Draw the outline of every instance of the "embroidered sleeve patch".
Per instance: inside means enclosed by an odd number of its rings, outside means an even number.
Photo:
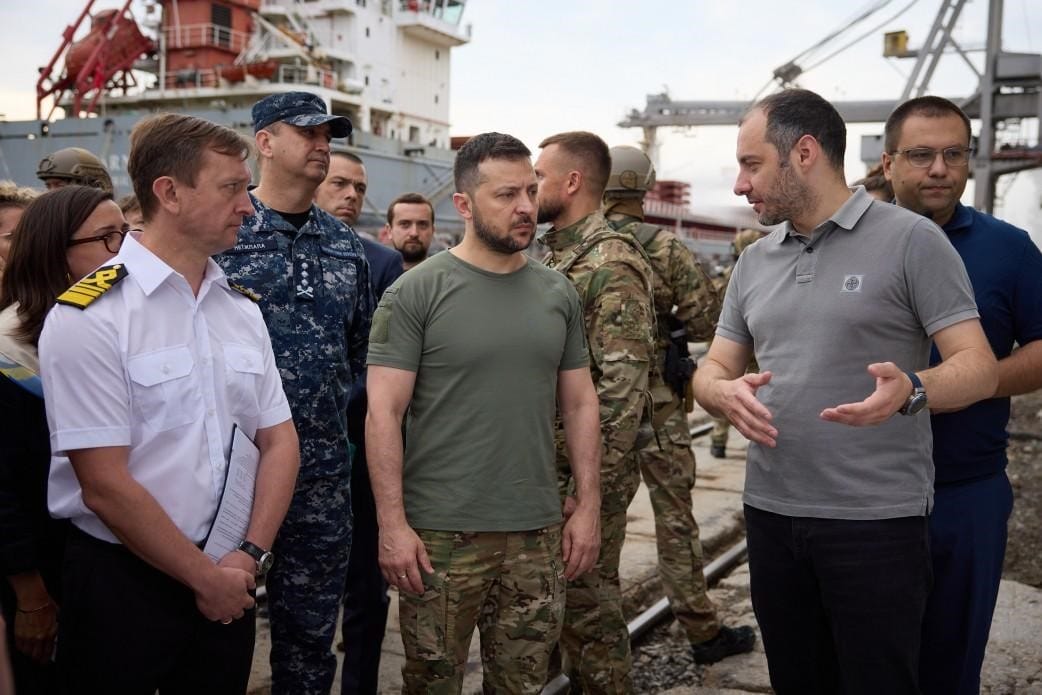
[[[123,264],[115,264],[102,267],[90,275],[82,279],[59,296],[56,301],[62,304],[78,307],[81,311],[127,276],[127,270]]]

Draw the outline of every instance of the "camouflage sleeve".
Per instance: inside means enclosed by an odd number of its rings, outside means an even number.
[[[610,470],[633,449],[642,417],[648,383],[648,372],[654,353],[654,317],[646,273],[625,261],[611,261],[599,266],[590,279],[586,317],[586,328],[595,383],[600,403],[600,416],[603,441],[602,469]]]
[[[352,318],[350,335],[348,335],[350,368],[353,379],[359,379],[364,372],[368,348],[368,343],[375,303],[370,276],[371,271],[368,262],[363,256],[358,263],[358,298],[355,304],[355,314]]]
[[[673,289],[673,303],[677,306],[676,315],[684,324],[690,341],[707,341],[712,339],[721,308],[720,296],[712,282],[693,253],[678,240],[673,239],[669,267],[671,278],[670,285]]]

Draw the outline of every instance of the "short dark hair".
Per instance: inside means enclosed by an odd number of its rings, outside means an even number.
[[[0,286],[0,310],[17,302],[20,326],[14,335],[19,339],[36,345],[43,327],[45,317],[59,295],[71,286],[70,271],[67,260],[67,246],[72,236],[102,202],[113,199],[112,193],[98,188],[78,185],[70,185],[41,194],[25,210],[15,230]]]
[[[231,129],[200,118],[178,114],[163,113],[142,120],[133,129],[130,136],[131,148],[127,167],[141,208],[143,218],[148,221],[157,210],[158,202],[152,190],[153,182],[162,176],[169,176],[192,187],[203,163],[203,154],[208,149],[224,155],[237,156],[244,160],[249,156],[250,148],[248,141]]]
[[[600,197],[603,193],[611,173],[612,162],[609,147],[600,137],[593,133],[585,131],[569,131],[547,137],[538,145],[541,149],[555,144],[580,163],[584,175],[591,185],[595,194]]]
[[[351,152],[340,150],[332,150],[330,153],[331,156],[340,157],[351,161],[357,164],[364,166],[364,161],[357,155]]]
[[[135,211],[140,211],[141,207],[137,197],[135,194],[129,194],[116,201],[125,217],[128,214]]]
[[[457,192],[472,193],[479,183],[479,165],[489,159],[505,159],[514,161],[531,158],[531,151],[518,139],[510,135],[494,132],[488,132],[472,137],[458,150],[454,166],[454,181]]]
[[[816,93],[802,89],[785,89],[761,100],[749,110],[762,110],[767,119],[765,137],[777,150],[783,161],[804,135],[809,135],[815,138],[833,169],[843,172],[846,146],[846,128],[841,116],[833,105]]]
[[[972,140],[971,123],[969,117],[956,104],[945,98],[934,96],[923,96],[908,100],[898,106],[890,115],[885,123],[884,136],[884,145],[886,153],[893,154],[897,150],[904,122],[911,116],[916,115],[932,118],[937,118],[949,115],[956,115],[962,120],[966,128],[967,144]]]
[[[393,225],[394,217],[394,209],[397,204],[424,204],[428,206],[430,210],[431,225],[434,225],[435,215],[434,207],[430,200],[418,193],[412,192],[401,194],[391,202],[387,210],[387,221],[388,225]]]

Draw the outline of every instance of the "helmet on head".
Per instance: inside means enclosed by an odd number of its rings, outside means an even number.
[[[99,158],[87,150],[76,147],[70,147],[61,149],[43,158],[40,163],[36,173],[38,178],[43,181],[50,179],[61,179],[70,183],[98,188],[113,193],[113,186],[110,176]]]
[[[604,193],[626,192],[643,194],[652,188],[655,183],[655,171],[650,159],[644,152],[637,148],[629,146],[618,146],[610,149],[612,164],[611,171],[606,188]]]
[[[736,234],[732,243],[735,257],[741,254],[743,250],[762,237],[762,233],[753,229],[746,229]]]

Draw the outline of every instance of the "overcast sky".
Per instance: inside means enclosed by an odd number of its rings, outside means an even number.
[[[562,130],[583,129],[599,133],[610,145],[638,143],[640,131],[615,126],[630,109],[644,109],[646,94],[667,91],[675,99],[752,99],[770,78],[772,72],[880,0],[644,0],[625,2],[597,0],[470,0],[462,21],[473,25],[473,41],[453,51],[451,114],[453,135],[495,130],[516,134],[534,150],[543,137]],[[898,98],[914,61],[882,58],[883,31],[906,29],[913,49],[922,45],[941,0],[892,0],[881,11],[816,54],[798,62],[806,68],[864,33],[868,38],[803,75],[798,82],[832,100]],[[45,64],[59,44],[61,32],[83,8],[82,0],[4,0],[0,15],[0,39],[6,64],[0,75],[0,110],[10,118],[33,117],[36,66]],[[735,128],[703,127],[694,129],[659,129],[662,148],[659,177],[690,181],[694,206],[743,203],[729,191],[736,171],[734,159]],[[1042,53],[1042,0],[1005,0],[1004,49]],[[1042,238],[1039,176],[1021,174],[1012,182],[1000,180],[1000,191],[1006,190],[1004,216]],[[973,93],[977,79],[956,55],[943,59],[930,91],[954,98]],[[988,1],[969,0],[954,34],[964,49],[983,48]],[[848,135],[847,171],[852,178],[861,175],[860,134],[881,132],[881,126],[851,125]],[[115,0],[98,0],[97,8],[116,6]],[[911,5],[899,18],[885,21]]]

